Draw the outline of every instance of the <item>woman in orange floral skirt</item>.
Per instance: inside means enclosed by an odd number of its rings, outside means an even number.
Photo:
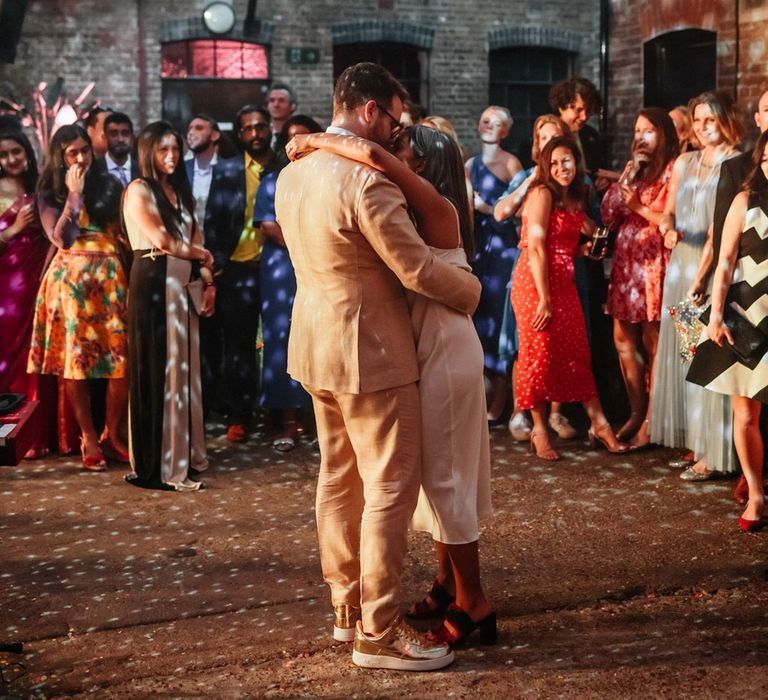
[[[101,472],[105,467],[104,452],[121,461],[128,461],[127,449],[119,434],[127,397],[126,275],[120,260],[119,210],[121,185],[114,177],[91,171],[92,158],[91,143],[86,131],[75,124],[59,128],[53,137],[38,188],[38,201],[41,221],[48,237],[58,249],[42,281],[36,304],[33,334],[28,365],[28,372],[56,375],[63,378],[66,392],[82,434],[81,450],[84,468]],[[97,436],[92,417],[87,379],[108,379],[106,424],[100,440]]]

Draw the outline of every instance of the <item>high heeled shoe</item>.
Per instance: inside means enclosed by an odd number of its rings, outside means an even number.
[[[546,429],[541,429],[539,430],[533,429],[530,434],[530,451],[536,454],[537,457],[549,461],[557,461],[560,459],[560,455],[556,452],[549,441],[549,436]],[[535,445],[535,439],[542,437],[546,438],[547,446],[541,452]]]
[[[455,599],[441,583],[434,581],[432,587],[426,596],[420,601],[415,602],[411,608],[406,613],[407,616],[415,619],[422,619],[442,616],[453,602]]]
[[[498,640],[497,625],[497,618],[495,610],[479,621],[475,621],[462,609],[453,602],[446,612],[445,620],[442,626],[429,634],[430,639],[438,643],[445,643],[453,647],[467,643],[470,636],[477,632],[477,640],[480,644],[487,645],[496,644]]]
[[[592,449],[596,448],[597,444],[600,443],[610,454],[622,454],[629,451],[629,446],[617,440],[616,448],[612,448],[609,443],[608,440],[600,435],[607,430],[612,430],[608,423],[604,423],[604,424],[594,429],[590,427],[588,431],[588,436],[589,444]],[[614,434],[614,439],[616,439]]]
[[[642,426],[644,413],[638,412],[631,412],[629,417],[627,420],[616,433],[616,439],[620,442],[622,442],[628,438],[634,436]]]
[[[85,441],[81,438],[81,452],[83,468],[90,471],[96,471],[98,472],[106,470],[106,462],[102,453],[99,451],[98,455],[86,455]]]
[[[751,532],[755,532],[761,529],[764,525],[764,519],[760,518],[756,520],[751,520],[740,516],[739,519],[739,526],[742,531],[750,533]]]
[[[127,450],[120,448],[113,443],[109,438],[106,438],[101,440],[99,444],[103,454],[108,458],[125,463],[130,463],[130,456]]]

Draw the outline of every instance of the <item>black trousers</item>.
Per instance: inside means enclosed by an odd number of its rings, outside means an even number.
[[[258,401],[260,382],[256,345],[261,308],[260,295],[259,262],[238,262],[230,261],[216,280],[217,287],[216,312],[221,338],[221,378],[219,396],[219,404],[227,416],[228,424],[247,423],[254,413]]]

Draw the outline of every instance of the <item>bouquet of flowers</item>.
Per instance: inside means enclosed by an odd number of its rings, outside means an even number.
[[[690,299],[686,299],[681,302],[668,308],[669,313],[673,320],[678,334],[680,356],[683,363],[690,363],[696,353],[696,347],[702,332],[705,327],[700,318],[704,308],[696,305]]]

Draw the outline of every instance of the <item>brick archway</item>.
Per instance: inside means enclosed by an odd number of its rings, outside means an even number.
[[[336,24],[331,26],[332,40],[334,45],[338,45],[377,42],[390,42],[411,45],[427,51],[433,48],[435,29],[426,25],[390,20],[359,20],[351,22]]]
[[[584,38],[582,34],[573,31],[556,28],[532,25],[502,27],[491,30],[488,34],[489,49],[491,50],[521,46],[538,46],[569,51],[578,54],[581,50]]]

